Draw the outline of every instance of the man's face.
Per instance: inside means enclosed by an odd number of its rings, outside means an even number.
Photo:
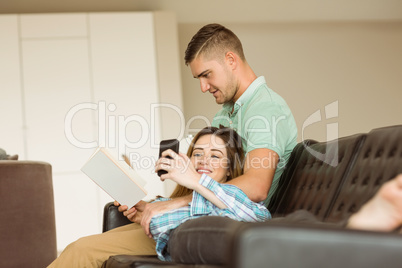
[[[200,85],[202,93],[209,92],[216,98],[216,103],[221,104],[226,103],[230,101],[235,101],[235,96],[238,89],[235,78],[230,67],[226,62],[219,62],[216,60],[206,60],[201,56],[193,60],[189,65],[192,73],[194,77],[200,80]]]

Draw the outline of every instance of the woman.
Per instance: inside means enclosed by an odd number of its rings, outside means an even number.
[[[190,145],[187,155],[177,154],[170,150],[163,152],[162,156],[170,155],[173,159],[163,157],[156,162],[156,171],[163,168],[168,173],[161,176],[161,180],[171,179],[179,184],[168,199],[159,197],[153,202],[162,202],[171,198],[176,198],[189,195],[193,192],[192,200],[187,206],[154,216],[150,224],[150,230],[154,240],[149,239],[139,223],[141,219],[141,212],[132,209],[126,214],[133,223],[101,234],[84,237],[69,245],[49,267],[100,267],[109,256],[121,254],[140,255],[156,255],[163,260],[169,260],[170,256],[166,251],[167,242],[171,231],[185,221],[203,216],[221,215],[234,219],[244,221],[263,221],[271,217],[268,211],[263,205],[252,202],[237,186],[222,184],[242,174],[242,167],[244,159],[244,153],[242,147],[241,138],[233,129],[208,127],[201,130],[194,138]]]
[[[168,172],[161,176],[161,180],[170,179],[179,183],[171,197],[187,195],[193,192],[192,202],[187,206],[152,217],[150,225],[150,231],[156,243],[156,251],[160,260],[171,260],[166,248],[170,232],[185,221],[205,216],[225,216],[235,220],[251,222],[258,221],[264,221],[272,217],[265,206],[253,202],[236,186],[224,183],[242,174],[242,166],[244,159],[244,155],[241,143],[241,139],[235,131],[229,128],[223,128],[207,127],[200,131],[193,140],[188,151],[188,156],[181,154],[177,154],[170,150],[164,151],[156,166],[156,171],[162,169]],[[167,199],[159,198],[155,201],[162,201]],[[170,156],[170,159],[165,156]]]

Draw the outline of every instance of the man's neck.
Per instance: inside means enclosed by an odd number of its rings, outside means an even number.
[[[251,68],[246,62],[242,67],[239,73],[238,81],[239,81],[238,91],[237,92],[233,99],[233,102],[236,102],[240,97],[247,89],[257,77],[253,70]]]

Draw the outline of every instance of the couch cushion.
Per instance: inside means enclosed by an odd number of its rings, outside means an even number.
[[[375,129],[368,133],[359,151],[359,153],[349,175],[342,185],[333,207],[327,217],[327,221],[334,222],[348,218],[351,214],[355,212],[375,194],[383,183],[395,177],[397,174],[402,173],[402,125]]]
[[[289,159],[285,168],[280,178],[277,189],[272,198],[268,206],[268,209],[272,215],[275,215],[281,200],[282,200],[283,195],[287,188],[290,182],[300,157],[304,150],[306,145],[307,147],[318,142],[314,140],[307,140],[297,144],[294,148]]]
[[[279,202],[278,200],[277,208],[273,213],[273,217],[283,216],[288,214],[297,210],[307,210],[317,217],[318,220],[324,220],[329,210],[332,206],[333,199],[338,193],[338,188],[345,176],[347,176],[348,169],[353,162],[356,151],[363,140],[364,135],[355,135],[328,142],[320,142],[300,143],[303,147],[299,157],[299,161],[294,162],[293,174],[285,174],[287,182],[283,183],[288,186],[282,188],[278,194]]]

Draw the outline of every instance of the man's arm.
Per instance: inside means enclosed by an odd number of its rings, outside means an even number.
[[[241,189],[250,199],[255,202],[259,202],[264,201],[267,197],[273,180],[277,165],[279,161],[279,155],[274,151],[269,149],[263,148],[255,149],[247,154],[245,163],[244,168],[244,174],[227,182],[229,184],[235,185]]]
[[[187,206],[190,201],[191,203],[192,197],[192,195],[187,195],[187,196],[175,198],[171,200],[167,201],[156,202],[150,203],[146,203],[143,209],[142,214],[141,221],[141,225],[144,230],[145,234],[152,238],[152,236],[149,230],[150,223],[153,216],[178,208],[182,207]]]

